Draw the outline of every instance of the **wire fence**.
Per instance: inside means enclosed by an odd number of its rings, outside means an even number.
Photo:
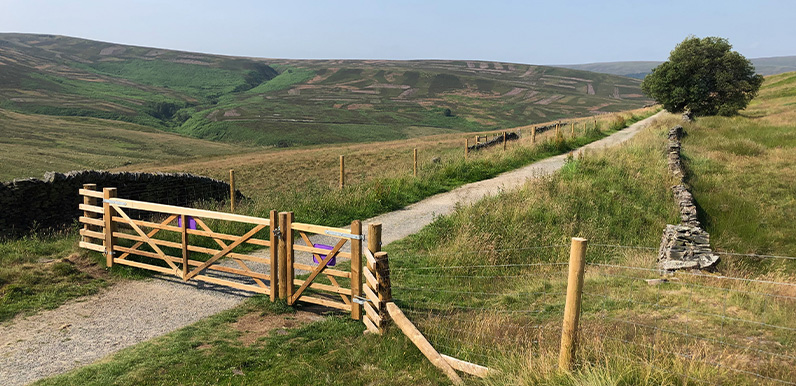
[[[796,385],[796,293],[795,266],[760,272],[706,272],[688,271],[666,272],[656,267],[657,247],[594,243],[588,246],[582,302],[578,355],[581,367],[620,361],[646,373],[652,379],[676,379],[684,384],[733,385],[737,384]],[[566,293],[569,247],[560,245],[434,253],[418,253],[407,250],[393,254],[391,274],[394,298],[433,345],[444,354],[492,367],[500,367],[516,356],[538,356],[553,361],[557,358]],[[716,252],[723,255],[743,259],[775,259],[789,264],[795,257],[752,253]],[[448,262],[450,252],[471,261],[475,264],[434,265],[437,261]],[[497,258],[501,263],[479,264],[478,255]],[[432,263],[413,266],[419,260]]]

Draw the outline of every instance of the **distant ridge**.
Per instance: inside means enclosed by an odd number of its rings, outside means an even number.
[[[586,116],[641,107],[650,101],[641,94],[639,80],[611,75],[545,66],[511,63],[459,60],[301,60],[235,57],[117,44],[63,36],[0,33],[0,109],[17,113],[68,117],[81,116],[128,122],[203,139],[252,145],[282,147],[318,144],[393,140],[425,135],[514,127],[568,117]]]
[[[557,67],[596,72],[600,73],[624,76],[640,79],[642,79],[655,67],[662,63],[661,61],[621,61],[619,62],[606,62],[566,65],[557,65]],[[754,65],[757,72],[762,75],[774,75],[789,72],[796,71],[796,56],[783,56],[779,57],[770,57],[750,59]]]

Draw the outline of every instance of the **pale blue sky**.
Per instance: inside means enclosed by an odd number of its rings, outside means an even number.
[[[281,58],[477,59],[536,64],[565,64],[633,60],[665,60],[670,50],[688,35],[727,37],[737,51],[748,57],[796,55],[796,1],[775,0],[675,1],[555,1],[343,1],[264,1],[74,0],[68,1],[0,0],[0,32],[50,33],[128,44],[232,55]]]

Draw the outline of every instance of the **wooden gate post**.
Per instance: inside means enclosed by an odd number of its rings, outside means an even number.
[[[386,308],[387,303],[392,301],[391,292],[391,285],[388,255],[386,252],[381,251],[374,254],[376,262],[375,267],[375,272],[378,284],[378,293],[377,293],[379,300],[378,309],[381,322],[378,326],[380,333],[383,334],[386,327],[390,320],[389,314]]]
[[[278,271],[278,278],[279,298],[285,300],[287,299],[287,245],[289,241],[287,239],[287,222],[288,212],[279,212],[279,221],[281,233],[280,237],[279,246]]]
[[[189,242],[189,236],[187,232],[188,226],[188,216],[181,214],[180,217],[181,221],[182,259],[182,278],[184,281],[188,274],[189,269],[189,265],[188,261],[190,256],[190,252],[188,248]]]
[[[585,262],[585,255],[587,244],[587,240],[582,238],[572,238],[569,265],[567,292],[564,314],[559,360],[559,368],[564,371],[571,371],[574,361],[574,355],[577,342],[578,326],[580,314]]]
[[[97,198],[87,196],[83,196],[83,203],[86,205],[97,206]],[[83,224],[83,229],[91,231],[100,232],[101,230],[96,226],[87,224]],[[96,184],[84,184],[82,189],[87,190],[96,191]],[[98,216],[93,212],[88,211],[84,211],[83,216],[90,218],[97,218]],[[81,240],[90,243],[94,243],[93,239],[87,236],[81,236]]]
[[[229,172],[230,176],[230,209],[233,214],[235,211],[235,178],[234,170],[231,169]]]
[[[113,266],[113,259],[114,257],[113,248],[115,240],[114,239],[113,234],[116,228],[112,218],[115,212],[111,206],[109,201],[117,197],[117,188],[103,188],[103,212],[105,227],[105,239],[104,243],[106,260],[106,266],[109,268]]]
[[[351,224],[351,234],[359,236],[361,237],[357,239],[350,239],[351,247],[351,282],[352,300],[355,297],[361,297],[362,293],[362,225],[360,220],[354,220]],[[362,316],[362,307],[359,303],[352,301],[351,303],[351,313],[352,319],[361,320]]]
[[[270,229],[270,234],[269,241],[270,245],[269,249],[270,255],[270,285],[269,293],[270,299],[273,303],[276,299],[278,288],[278,254],[280,237],[278,237],[280,232],[278,215],[276,210],[271,210],[269,219]]]
[[[294,212],[288,212],[283,223],[285,237],[284,237],[286,251],[285,264],[286,274],[285,278],[287,291],[286,294],[289,306],[295,302],[291,300],[294,290],[294,275],[295,273],[293,263],[294,265],[294,244],[293,246],[294,235],[292,227],[292,223],[294,220]]]

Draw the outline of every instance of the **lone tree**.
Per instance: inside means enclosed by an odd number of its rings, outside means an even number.
[[[763,77],[756,74],[753,64],[739,53],[731,50],[732,47],[726,39],[717,37],[707,37],[700,39],[690,35],[671,52],[669,60],[656,67],[644,79],[641,85],[643,92],[663,105],[665,109],[673,113],[688,112],[697,116],[704,115],[733,115],[745,107],[757,93],[763,81]]]

